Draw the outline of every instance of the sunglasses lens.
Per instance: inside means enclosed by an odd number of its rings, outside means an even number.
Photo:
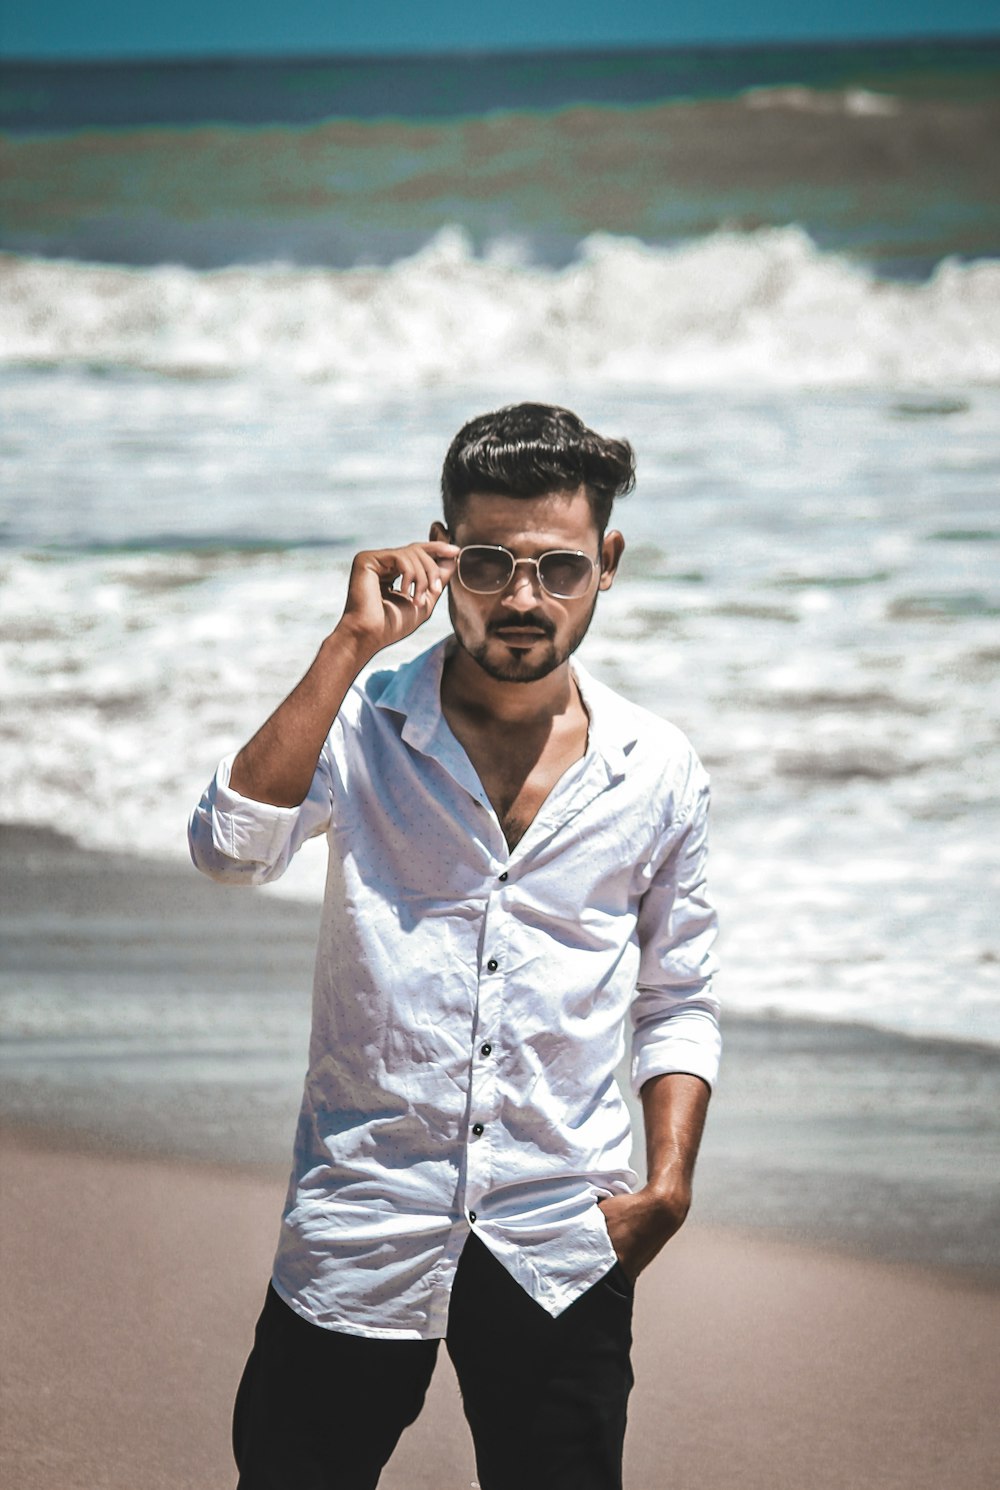
[[[550,551],[542,556],[538,569],[540,583],[553,596],[561,598],[571,598],[582,594],[590,584],[594,567],[592,561],[585,555],[569,551]]]
[[[461,583],[469,590],[478,593],[495,593],[504,589],[510,581],[513,571],[513,557],[503,549],[487,547],[471,546],[462,549],[458,563],[458,575]]]

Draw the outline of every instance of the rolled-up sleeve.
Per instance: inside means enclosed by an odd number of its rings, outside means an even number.
[[[653,1076],[676,1072],[697,1075],[712,1086],[717,1078],[721,1047],[718,1004],[711,987],[718,963],[712,947],[717,933],[717,916],[706,895],[707,834],[710,793],[708,779],[701,765],[695,761],[685,799],[685,808],[668,832],[660,854],[650,866],[650,884],[643,896],[638,921],[640,960],[636,994],[632,1007],[633,1032],[631,1078],[635,1093]]]
[[[189,847],[194,865],[209,877],[222,883],[257,885],[279,879],[304,841],[325,832],[330,824],[332,808],[331,779],[324,751],[320,758],[308,795],[298,807],[286,808],[251,800],[234,791],[229,783],[234,755],[224,758],[191,817],[188,830]]]

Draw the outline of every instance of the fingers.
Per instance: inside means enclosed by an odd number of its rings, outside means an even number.
[[[458,550],[454,545],[440,542],[411,544],[396,550],[383,551],[380,557],[384,560],[380,580],[385,598],[396,598],[411,601],[419,607],[436,601],[453,573]]]
[[[450,567],[446,569],[447,555],[430,553],[426,544],[407,544],[399,557],[399,584],[393,588],[401,595],[406,595],[419,602],[430,595],[437,597],[452,574],[450,568],[455,568],[455,560],[450,560]]]
[[[370,645],[378,649],[411,632],[428,619],[454,571],[459,549],[450,543],[435,540],[424,543],[414,543],[395,548],[362,552],[355,556],[343,620],[366,637]]]

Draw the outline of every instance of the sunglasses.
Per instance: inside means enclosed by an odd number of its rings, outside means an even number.
[[[461,549],[457,561],[457,577],[465,589],[478,594],[497,594],[508,587],[519,564],[533,564],[541,589],[554,598],[578,598],[587,592],[598,565],[596,561],[581,551],[559,550],[548,551],[535,558],[518,559],[503,546],[471,545]]]

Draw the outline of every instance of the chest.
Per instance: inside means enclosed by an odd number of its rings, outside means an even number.
[[[508,846],[512,849],[527,831],[543,804],[569,768],[584,756],[587,745],[587,722],[584,714],[551,731],[546,735],[512,726],[502,730],[484,730],[466,725],[451,726],[471,761],[497,815]]]

